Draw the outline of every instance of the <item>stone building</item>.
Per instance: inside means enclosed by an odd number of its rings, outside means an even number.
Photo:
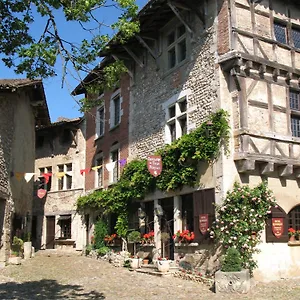
[[[140,32],[125,45],[112,42],[105,56],[123,59],[128,65],[130,77],[129,156],[145,158],[160,147],[191,131],[207,118],[210,113],[222,108],[229,112],[231,129],[230,156],[221,155],[212,166],[202,166],[200,181],[195,189],[185,188],[175,193],[162,193],[158,191],[146,198],[143,206],[150,211],[160,203],[165,212],[166,220],[164,225],[152,214],[156,236],[156,248],[161,249],[159,235],[167,223],[172,233],[183,228],[184,224],[190,224],[189,229],[198,231],[199,213],[214,214],[212,203],[220,203],[236,181],[253,186],[266,179],[280,206],[272,215],[282,217],[285,225],[283,235],[278,239],[274,237],[271,228],[267,226],[258,257],[258,268],[254,274],[258,280],[267,280],[299,276],[299,264],[300,248],[289,246],[287,233],[288,225],[299,230],[299,174],[300,166],[298,160],[300,148],[300,91],[299,87],[300,65],[300,9],[298,1],[264,0],[220,0],[202,1],[182,0],[176,1],[152,0],[139,12]],[[170,243],[168,251],[170,257],[175,257],[183,250]],[[196,249],[203,254],[208,246],[203,239]]]
[[[49,126],[50,120],[46,101],[42,82],[39,80],[17,79],[2,79],[0,82],[0,144],[0,249],[0,266],[4,265],[7,260],[9,255],[10,245],[13,235],[17,234],[17,230],[24,232],[30,232],[31,228],[33,180],[25,180],[24,173],[34,173],[35,141],[35,128],[41,126]]]
[[[83,82],[74,89],[73,94],[78,95],[85,94],[85,96],[93,99],[101,104],[93,108],[85,114],[86,124],[86,146],[85,171],[83,176],[85,176],[85,192],[90,193],[96,190],[108,188],[118,181],[120,175],[128,159],[128,132],[130,91],[129,93],[130,79],[128,74],[123,75],[115,90],[105,91],[100,95],[89,95],[84,87],[93,80],[95,74],[91,73],[85,78]],[[97,219],[99,212],[91,211],[85,215],[87,228],[89,228],[89,236],[93,235],[93,225]],[[116,220],[114,215],[110,215],[109,229],[112,233],[116,232],[114,228]],[[106,63],[105,60],[100,66],[98,72],[103,68]]]
[[[71,249],[82,250],[85,244],[86,234],[84,219],[80,214],[76,213],[76,200],[83,194],[85,182],[85,178],[82,174],[81,170],[85,168],[85,120],[81,118],[74,119],[62,119],[47,126],[36,129],[35,189],[33,215],[32,221],[33,225],[32,237],[34,246],[39,249]],[[45,190],[45,195],[38,196],[38,190]]]

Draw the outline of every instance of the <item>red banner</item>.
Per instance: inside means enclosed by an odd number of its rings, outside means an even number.
[[[199,229],[200,231],[203,235],[207,233],[209,222],[208,214],[200,214],[199,217]]]
[[[280,238],[282,235],[284,231],[284,223],[283,218],[272,218],[272,231],[276,238]]]
[[[147,166],[149,173],[155,177],[159,176],[161,174],[162,170],[162,161],[161,156],[149,156],[147,159]]]
[[[39,189],[37,192],[37,196],[41,199],[47,194],[47,190],[43,189]]]

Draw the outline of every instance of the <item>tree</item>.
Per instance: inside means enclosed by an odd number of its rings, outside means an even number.
[[[63,80],[69,66],[78,72],[82,71],[89,72],[95,67],[95,63],[99,61],[99,53],[106,48],[110,38],[109,29],[113,36],[121,42],[125,41],[139,31],[139,25],[135,18],[138,8],[134,0],[0,0],[1,17],[0,32],[0,51],[3,61],[7,67],[14,68],[15,72],[19,74],[24,73],[30,78],[40,77],[43,78],[56,75],[55,69],[55,65],[59,56],[62,63],[63,72]],[[67,23],[77,22],[83,31],[87,33],[88,38],[82,40],[81,43],[75,43],[62,36],[60,30],[58,23],[58,14],[62,15]],[[110,24],[106,24],[100,21],[99,15],[104,8],[114,7],[122,12],[116,23]],[[39,36],[34,36],[31,29],[35,24],[37,18],[44,20],[44,27]]]

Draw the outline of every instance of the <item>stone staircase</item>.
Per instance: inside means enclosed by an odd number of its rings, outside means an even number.
[[[163,277],[173,275],[171,274],[179,270],[178,266],[174,263],[171,262],[170,264],[170,268],[168,272],[159,272],[155,264],[142,264],[140,268],[134,270],[135,271],[139,273]],[[133,269],[131,269],[132,270],[133,272]]]

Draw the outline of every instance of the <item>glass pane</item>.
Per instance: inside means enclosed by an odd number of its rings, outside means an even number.
[[[171,107],[169,107],[169,118],[171,118],[175,117],[175,105]]]
[[[63,188],[63,178],[59,178],[61,179],[58,179],[58,190],[62,190]]]
[[[174,124],[170,124],[169,127],[171,139],[171,143],[172,142],[176,140],[176,135],[175,122]]]
[[[300,93],[298,91],[294,91],[290,90],[289,94],[290,104],[290,108],[294,110],[300,110],[299,99],[300,101]]]
[[[71,189],[72,187],[72,176],[66,175],[66,189]]]
[[[63,165],[58,165],[58,172],[63,172],[64,170]]]
[[[72,164],[67,164],[66,167],[66,171],[72,171]]]
[[[294,45],[296,48],[300,48],[300,30],[298,29],[292,29],[291,34],[292,32],[292,38]]]
[[[293,117],[292,115],[291,120],[291,127],[292,135],[296,137],[300,137],[300,119],[296,117]]]
[[[167,44],[168,46],[172,44],[173,42],[174,44],[175,38],[175,32],[174,31],[170,33],[167,37]]]
[[[179,61],[177,62],[180,62],[186,59],[186,41],[184,38],[178,45],[178,59]]]
[[[187,132],[187,122],[186,115],[185,117],[180,119],[179,121],[181,129],[182,135],[186,134]]]
[[[185,34],[185,26],[184,25],[180,25],[182,26],[178,27],[177,32],[177,36],[178,38]]]
[[[274,23],[274,32],[276,40],[281,43],[286,44],[287,44],[286,31],[286,26],[278,23]]]
[[[168,65],[169,69],[173,68],[175,66],[176,62],[176,58],[175,47],[171,49],[168,52]]]
[[[120,98],[119,96],[115,98],[114,99],[114,125],[116,125],[120,123]]]
[[[99,111],[99,123],[100,127],[99,125],[100,130],[98,131],[100,131],[99,134],[100,136],[104,134],[104,123],[105,125],[104,121],[105,123],[104,116],[104,108],[101,108]]]
[[[186,97],[184,100],[179,102],[178,105],[179,103],[180,112],[186,112],[187,108],[187,102]]]

